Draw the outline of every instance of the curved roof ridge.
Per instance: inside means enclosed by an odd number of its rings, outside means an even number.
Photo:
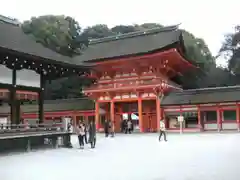
[[[0,14],[0,21],[4,21],[3,22],[18,26],[21,24],[16,18],[13,18],[5,16]]]
[[[236,85],[234,86],[228,86],[214,87],[201,88],[195,89],[183,90],[186,92],[194,92],[199,91],[214,90],[222,90],[226,89],[224,90],[231,89],[235,89],[240,88],[240,85]]]
[[[122,39],[131,38],[133,37],[147,35],[157,33],[169,31],[174,31],[178,29],[179,24],[175,25],[163,27],[160,27],[148,29],[134,32],[126,33],[112,36],[104,37],[105,38],[91,39],[89,40],[89,44],[96,44],[105,42],[114,41]]]
[[[169,94],[177,94],[175,95],[182,94],[180,95],[187,94],[194,94],[198,93],[211,92],[215,90],[219,91],[217,92],[222,91],[229,91],[233,90],[240,89],[240,85],[235,85],[237,86],[230,86],[214,87],[204,88],[192,89],[180,91],[173,91]]]

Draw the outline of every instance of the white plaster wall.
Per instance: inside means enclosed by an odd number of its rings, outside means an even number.
[[[191,128],[198,128],[198,124],[188,124],[188,126],[186,127]]]
[[[237,123],[223,123],[222,126],[223,131],[224,130],[237,129],[238,127]]]
[[[209,124],[205,123],[207,124],[204,124],[204,129],[207,130],[214,130],[218,129],[217,123]]]

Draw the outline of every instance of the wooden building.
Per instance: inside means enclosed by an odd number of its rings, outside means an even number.
[[[89,66],[83,64],[75,59],[70,58],[66,56],[63,56],[44,47],[29,36],[24,34],[19,24],[16,20],[1,16],[0,17],[0,88],[0,100],[1,104],[7,103],[10,107],[10,115],[8,123],[17,124],[20,122],[21,116],[21,111],[20,106],[23,101],[37,99],[38,107],[38,122],[42,123],[44,119],[44,90],[46,81],[56,79],[62,77],[67,77],[73,75],[79,75],[81,76],[89,72]]]
[[[160,106],[161,100],[165,93],[174,90],[182,91],[181,86],[175,82],[177,77],[190,70],[194,70],[197,68],[191,62],[185,59],[185,51],[184,40],[182,32],[177,26],[172,26],[168,27],[152,29],[147,31],[137,32],[94,40],[92,40],[89,46],[81,57],[81,61],[91,63],[93,67],[90,74],[97,79],[94,85],[84,90],[85,94],[95,101],[96,118],[97,128],[101,128],[99,110],[100,107],[107,111],[106,118],[114,122],[116,132],[120,130],[122,118],[132,118],[135,116],[136,121],[133,121],[136,129],[140,129],[140,132],[157,131],[159,128],[159,121],[162,117],[163,113]]]
[[[179,126],[175,118],[180,115],[184,115],[184,131],[223,130],[240,130],[240,124],[240,93],[240,86],[187,90],[183,90],[177,78],[188,71],[195,71],[197,67],[189,60],[185,59],[185,53],[184,38],[181,30],[176,26],[152,29],[147,31],[130,33],[91,41],[83,55],[73,58],[65,57],[45,48],[23,33],[18,23],[8,18],[0,16],[0,104],[0,116],[9,118],[12,123],[19,123],[21,118],[33,122],[49,122],[61,120],[62,117],[72,117],[75,126],[79,120],[95,120],[99,131],[102,127],[105,119],[109,119],[114,123],[116,132],[120,131],[120,125],[123,118],[128,118],[133,120],[135,128],[142,132],[153,132],[159,130],[159,120],[164,118],[168,131],[179,131]],[[77,99],[44,101],[43,97],[45,81],[72,75],[77,75],[95,78],[95,82],[91,87],[84,89],[84,92],[90,99]],[[32,104],[25,105],[25,100],[34,100]]]
[[[215,130],[219,131],[226,130],[240,130],[240,111],[239,107],[240,97],[240,86],[231,86],[229,87],[225,87],[209,88],[201,89],[187,90],[180,92],[171,92],[164,96],[162,100],[162,107],[164,110],[164,115],[166,118],[166,124],[169,131],[179,131],[179,124],[176,119],[176,116],[183,115],[185,120],[184,123],[184,131],[200,131]]]
[[[78,124],[80,120],[86,121],[93,120],[95,119],[94,103],[92,100],[84,98],[80,99],[72,99],[50,100],[45,100],[44,103],[44,122],[45,124],[54,122],[57,123],[61,123],[63,117],[69,117],[74,120],[73,124]],[[36,124],[39,118],[38,115],[39,108],[37,104],[37,101],[33,101],[31,102],[27,102],[23,104],[20,106],[21,110],[21,117],[30,124]],[[3,103],[0,107],[0,114],[1,118],[6,118],[10,116],[10,107],[7,103]],[[100,114],[104,115],[106,113],[102,110],[100,110]]]

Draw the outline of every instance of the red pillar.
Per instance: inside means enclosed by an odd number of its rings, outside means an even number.
[[[221,131],[222,129],[221,115],[221,111],[219,107],[217,109],[217,121],[218,131]]]
[[[115,109],[114,105],[114,101],[112,100],[111,99],[110,106],[110,119],[112,122],[113,127],[113,131],[114,133],[114,129],[115,119],[114,121],[115,116],[114,113],[115,115],[114,109]]]
[[[237,103],[236,110],[236,117],[237,121],[238,131],[240,131],[240,109],[238,104]]]
[[[198,106],[197,105],[198,117],[198,128],[201,130],[203,130],[202,124],[201,115],[200,107]]]
[[[160,104],[160,100],[158,95],[156,98],[156,108],[157,122],[157,132],[160,128],[160,121],[162,118],[161,109]]]
[[[95,119],[96,129],[99,130],[100,126],[100,125],[99,122],[100,124],[99,119],[99,109],[100,111],[99,106],[99,102],[97,101],[95,101]]]
[[[73,111],[72,118],[72,124],[74,128],[76,127],[77,123],[76,124],[77,118],[77,117],[75,113]]]
[[[143,124],[142,109],[142,99],[140,96],[138,99],[138,110],[139,120],[139,124],[140,132],[144,132]]]

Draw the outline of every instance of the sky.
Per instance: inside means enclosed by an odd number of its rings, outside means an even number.
[[[129,0],[123,0],[119,1],[111,0],[63,0],[10,0],[6,1],[2,1],[0,14],[16,18],[22,21],[30,19],[33,16],[37,16],[49,14],[60,15],[66,15],[71,16],[77,20],[83,28],[96,24],[106,24],[110,27],[121,24],[131,25],[130,24],[152,23],[150,22],[159,23],[165,25],[173,25],[181,23],[180,29],[181,27],[192,33],[197,37],[204,39],[213,55],[217,54],[226,33],[233,31],[233,27],[237,24],[240,24],[240,19],[238,16],[238,9],[240,6],[240,1],[236,0],[223,0],[219,1],[211,0],[203,0],[199,1],[193,0],[149,0],[145,1]],[[225,65],[225,61],[223,59],[219,59],[217,63],[220,64]]]

